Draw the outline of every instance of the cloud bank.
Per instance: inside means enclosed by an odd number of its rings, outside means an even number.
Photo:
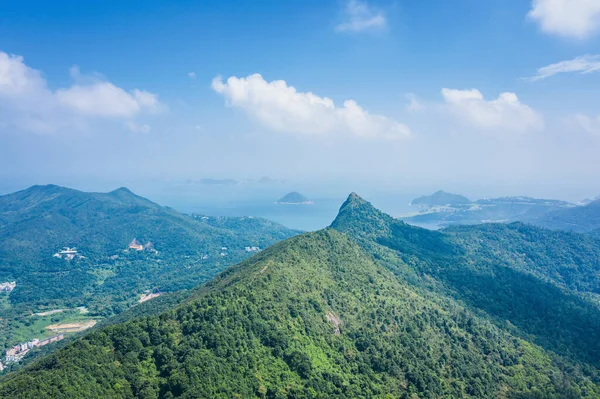
[[[224,82],[220,76],[212,80],[212,88],[218,93],[224,96],[230,106],[242,109],[249,115],[265,126],[275,131],[290,133],[313,135],[322,135],[338,133],[342,133],[365,138],[405,138],[411,135],[410,129],[405,125],[384,116],[371,114],[362,108],[353,100],[346,100],[341,107],[336,106],[331,98],[320,97],[310,92],[300,92],[282,80],[266,82],[260,74],[254,74],[244,78],[230,77]]]
[[[447,109],[454,115],[465,123],[479,129],[523,132],[542,129],[544,125],[542,116],[528,106],[520,102],[516,94],[508,92],[502,93],[494,100],[486,100],[478,89],[462,90],[443,88],[442,93]]]
[[[570,38],[584,39],[597,32],[600,28],[600,1],[596,0],[533,0],[531,9],[528,14],[529,18],[537,22],[544,32]]]

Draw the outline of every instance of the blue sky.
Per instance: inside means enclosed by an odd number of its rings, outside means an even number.
[[[265,175],[286,179],[346,182],[348,186],[366,184],[453,188],[475,192],[529,190],[532,195],[575,196],[599,191],[600,151],[600,1],[591,0],[471,0],[317,1],[313,0],[217,1],[146,1],[25,1],[0,3],[0,179],[28,182],[65,181],[84,178],[101,180],[222,178],[251,179]]]

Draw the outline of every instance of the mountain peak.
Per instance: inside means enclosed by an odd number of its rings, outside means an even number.
[[[361,206],[368,205],[372,205],[355,192],[351,192],[353,193],[350,193],[346,200],[342,205],[340,209],[340,213],[344,208],[351,207]]]
[[[134,193],[126,187],[120,187],[106,194],[113,199],[121,202],[125,204],[133,205],[133,204],[145,206],[157,207],[158,205],[146,198],[140,196]]]
[[[353,192],[349,194],[349,195],[346,202],[365,203],[367,203],[367,201],[365,200],[355,192]]]
[[[110,192],[109,194],[129,195],[135,195],[132,191],[125,187],[120,187]]]
[[[387,215],[376,208],[369,202],[364,199],[354,192],[352,192],[341,206],[337,216],[330,227],[340,231],[352,230],[356,227],[366,228],[368,231],[371,227],[378,229],[385,225],[388,221],[392,219],[391,216]]]

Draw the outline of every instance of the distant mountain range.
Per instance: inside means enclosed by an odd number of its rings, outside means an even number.
[[[297,192],[290,192],[283,197],[276,201],[276,204],[311,204],[314,203],[301,194]]]
[[[471,201],[462,196],[438,191],[432,195],[416,198],[411,204],[420,207],[419,213],[402,216],[401,219],[412,224],[431,227],[443,227],[456,224],[477,224],[493,222],[510,222],[519,221],[532,222],[544,215],[556,211],[575,208],[576,205],[565,201],[542,199],[527,197],[504,197]]]
[[[13,345],[40,332],[41,324],[30,325],[30,314],[39,311],[87,306],[89,317],[102,318],[118,313],[137,303],[141,294],[152,289],[158,289],[162,293],[191,288],[214,276],[228,266],[249,257],[252,253],[245,248],[265,248],[278,241],[293,236],[297,232],[261,218],[218,218],[199,215],[185,215],[136,195],[124,187],[108,193],[89,193],[52,185],[38,186],[0,197],[0,282],[16,281],[16,288],[8,294],[0,294],[0,348]],[[78,255],[60,254],[64,247],[69,247]],[[60,321],[67,313],[56,313],[53,318]],[[134,239],[143,245],[130,245]]]
[[[600,201],[600,195],[597,196],[593,198],[587,198],[581,201],[580,201],[579,205],[586,205],[591,203],[592,202],[596,201]]]
[[[600,198],[585,205],[551,212],[531,221],[534,224],[552,229],[554,229],[584,233],[591,233],[600,236]]]
[[[438,232],[411,226],[379,211],[355,193],[350,195],[329,229],[290,238],[229,269],[196,290],[183,303],[166,301],[161,313],[138,313],[132,318],[92,332],[21,371],[0,380],[0,397],[43,398],[49,397],[176,398],[454,398],[561,398],[600,398],[600,276],[598,269],[600,242],[590,236],[548,230],[518,223],[457,226]]]

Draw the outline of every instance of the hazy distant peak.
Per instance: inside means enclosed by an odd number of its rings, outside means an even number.
[[[148,199],[144,197],[138,195],[133,192],[129,189],[125,187],[121,187],[106,194],[109,197],[114,200],[118,201],[122,203],[131,205],[133,204],[152,207],[160,207],[159,205]]]
[[[310,204],[312,203],[308,198],[301,194],[297,192],[290,192],[283,197],[278,200],[277,203],[282,204]]]
[[[461,195],[456,194],[448,193],[442,190],[439,190],[434,193],[430,195],[421,196],[413,200],[411,204],[414,205],[438,206],[447,205],[455,205],[468,204],[473,203],[469,199]]]
[[[355,202],[366,203],[367,201],[365,200],[355,192],[351,192],[353,193],[350,193],[347,199],[347,201]]]
[[[126,194],[135,195],[132,191],[125,187],[121,187],[109,192],[112,194]]]
[[[25,192],[48,193],[64,192],[71,191],[76,191],[76,190],[60,186],[53,184],[48,184],[46,185],[34,185],[22,191]]]

